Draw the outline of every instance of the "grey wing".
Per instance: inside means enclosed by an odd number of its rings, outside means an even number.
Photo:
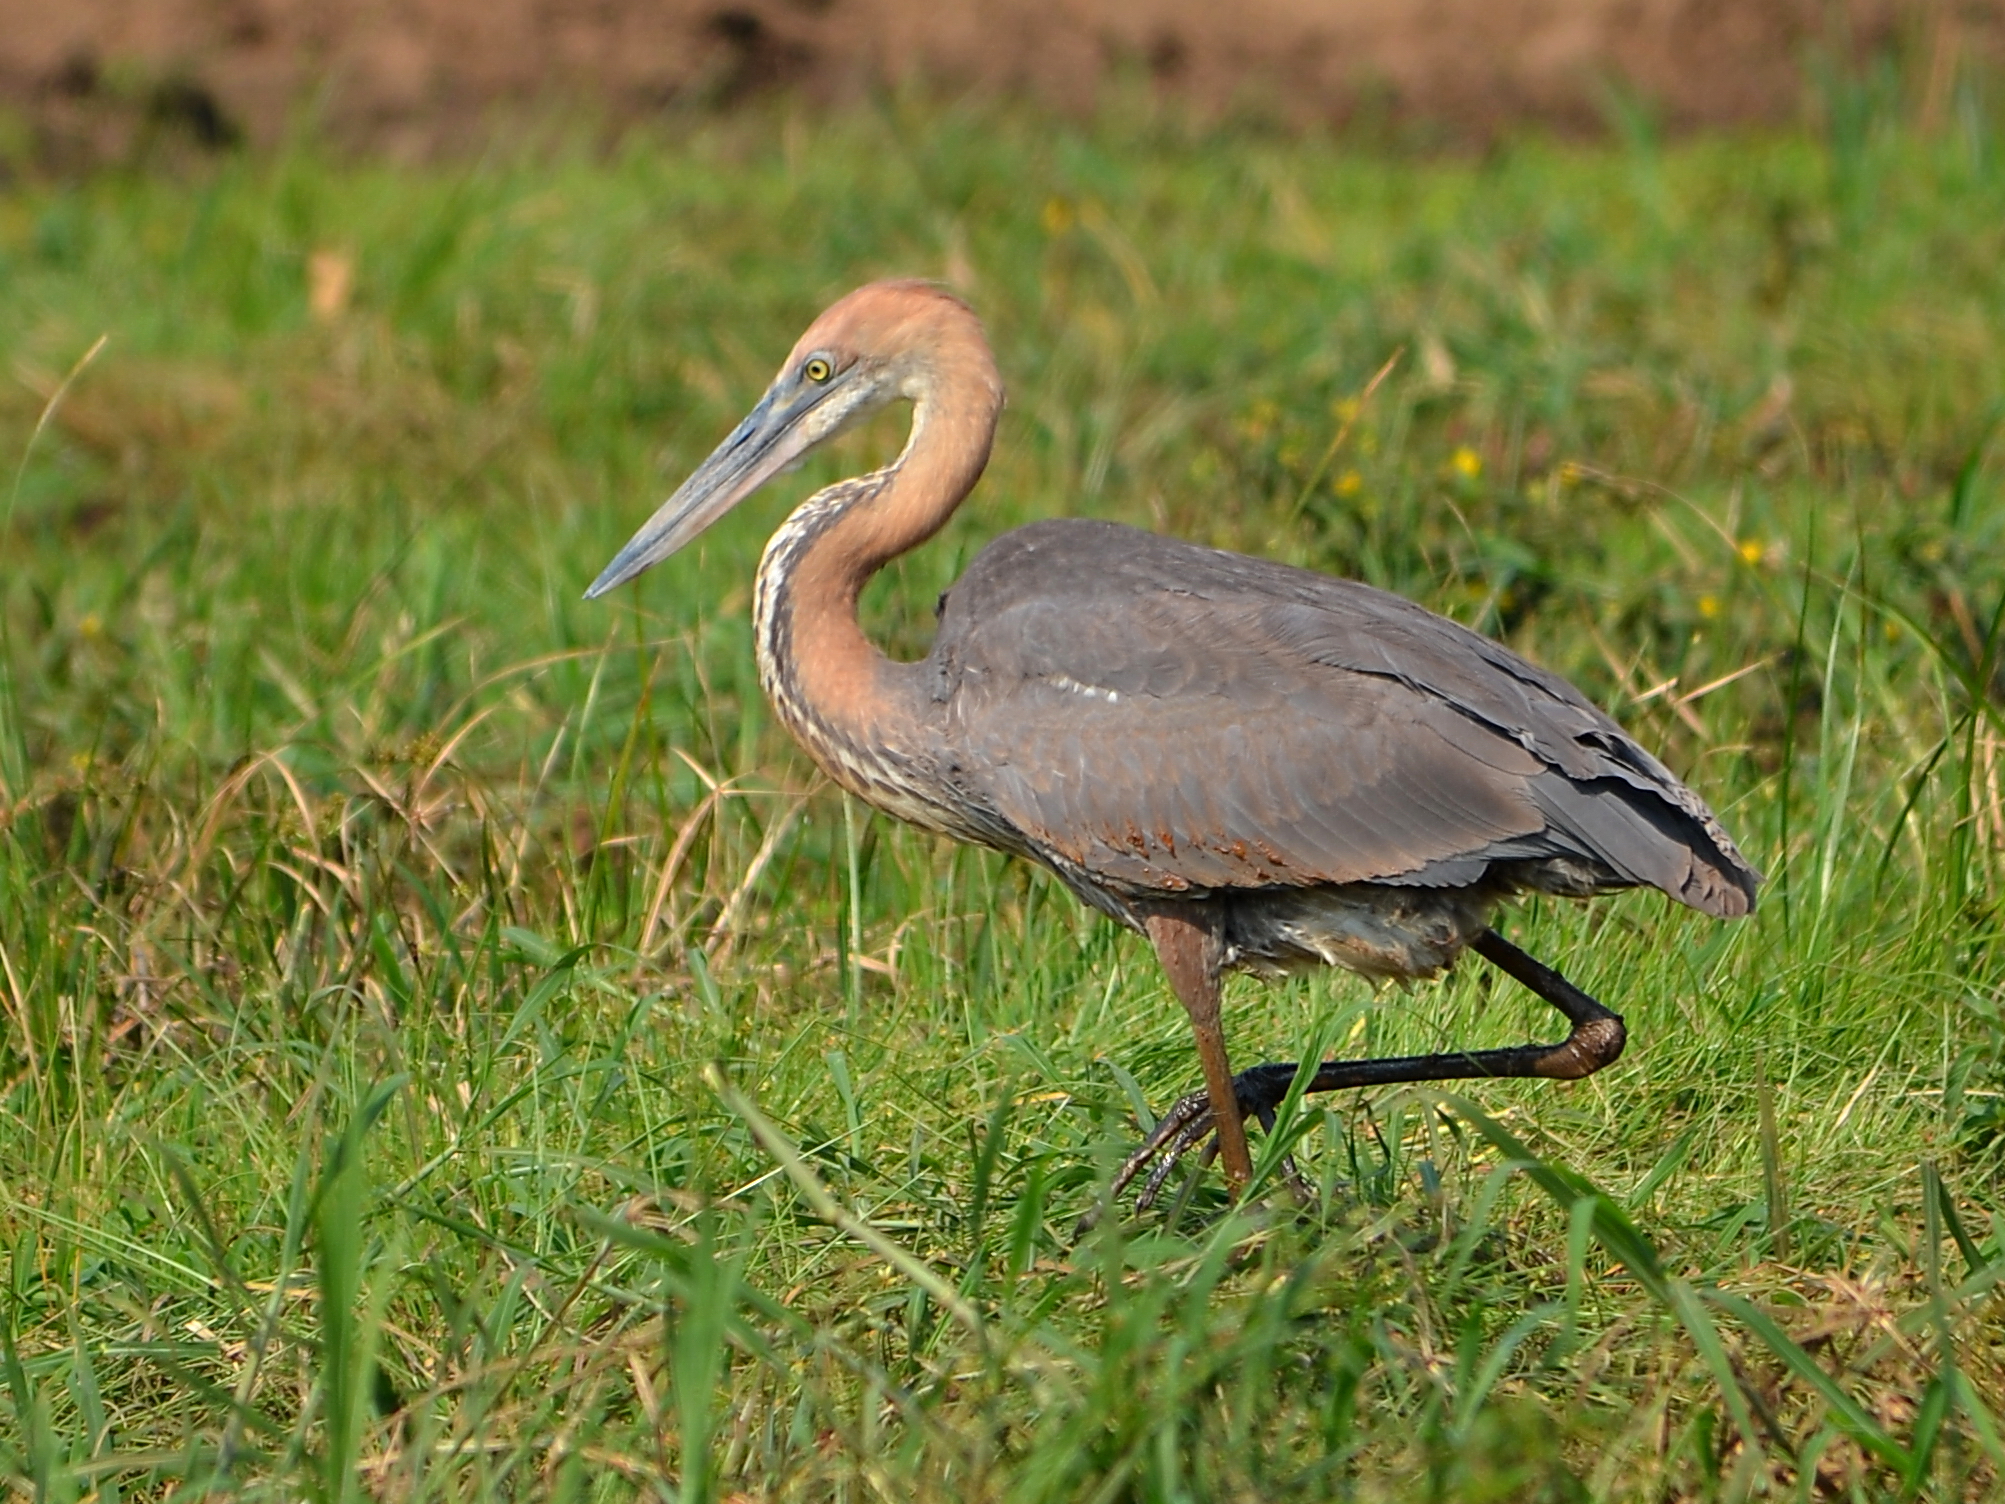
[[[1478,881],[1497,863],[1569,862],[1607,885],[1649,884],[1710,913],[1745,913],[1757,881],[1701,802],[1570,687],[1490,643],[1405,601],[1344,582],[1105,525],[1066,522],[1027,528],[992,547],[950,598],[940,638],[952,776],[1040,853],[1113,886],[1143,893],[1370,881],[1455,886]]]

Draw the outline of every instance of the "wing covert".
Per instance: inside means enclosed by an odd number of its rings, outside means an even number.
[[[1570,685],[1492,642],[1403,599],[1358,584],[1101,522],[1034,523],[992,543],[943,602],[936,691],[950,748],[948,775],[1030,846],[1111,885],[1150,891],[1364,882],[1458,885],[1479,880],[1493,863],[1558,857],[1587,862],[1618,882],[1647,883],[1712,913],[1746,912],[1758,880],[1702,802]]]
[[[1188,640],[1188,603],[1108,612],[1054,633],[1053,611],[1031,609],[1007,672],[993,660],[963,683],[950,717],[957,772],[978,796],[1034,844],[1110,882],[1155,891],[1389,880],[1540,832],[1546,822],[1526,786],[1544,765],[1525,749],[1384,678],[1276,658],[1260,641],[1259,621],[1243,612],[1206,610],[1202,644]]]

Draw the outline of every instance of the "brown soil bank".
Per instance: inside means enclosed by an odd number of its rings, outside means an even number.
[[[0,0],[0,105],[59,156],[105,157],[163,131],[215,142],[274,139],[298,113],[310,112],[334,141],[404,155],[468,146],[507,112],[578,99],[615,124],[693,102],[722,104],[777,86],[829,101],[915,77],[941,89],[1024,92],[1070,108],[1086,108],[1114,82],[1171,93],[1201,112],[1248,110],[1285,121],[1420,120],[1467,138],[1530,119],[1572,129],[1601,120],[1612,79],[1678,127],[1783,120],[1799,110],[1805,55],[1895,51],[1928,111],[1950,97],[1964,60],[2005,57],[2005,0],[53,0]]]

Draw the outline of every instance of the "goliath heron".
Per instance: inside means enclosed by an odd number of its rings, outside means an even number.
[[[1489,927],[1499,903],[1522,891],[1580,897],[1647,885],[1714,917],[1748,913],[1760,879],[1702,801],[1569,684],[1491,641],[1403,599],[1354,582],[1095,520],[1043,520],[996,539],[941,601],[933,649],[918,663],[890,660],[860,630],[858,594],[877,569],[933,536],[975,485],[988,459],[1004,392],[984,330],[965,303],[929,283],[888,280],[849,293],[813,321],[756,407],[621,550],[587,592],[598,598],[681,548],[741,500],[838,432],[895,400],[913,405],[909,441],[892,463],[809,496],[769,540],[755,579],[754,622],[759,678],[781,721],[835,783],[909,823],[1041,862],[1082,900],[1148,937],[1192,1023],[1206,1086],[1171,1109],[1117,1177],[1115,1195],[1151,1164],[1144,1205],[1180,1156],[1208,1136],[1235,1191],[1251,1176],[1244,1117],[1268,1123],[1299,1071],[1291,1062],[1231,1073],[1220,1021],[1220,974],[1334,964],[1376,980],[1433,977],[1471,948],[1559,1010],[1572,1026],[1562,1043],[1320,1064],[1307,1090],[1477,1077],[1581,1078],[1617,1059],[1626,1040],[1622,1019]]]

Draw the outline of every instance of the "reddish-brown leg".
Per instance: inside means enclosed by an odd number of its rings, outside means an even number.
[[[1229,1065],[1220,1016],[1220,975],[1223,958],[1223,942],[1219,918],[1208,906],[1194,903],[1156,912],[1148,917],[1145,928],[1172,986],[1189,1014],[1204,1075],[1224,1173],[1235,1194],[1244,1188],[1252,1176],[1250,1155],[1233,1076]]]
[[[1322,1091],[1411,1082],[1489,1078],[1579,1079],[1607,1066],[1621,1056],[1627,1039],[1623,1020],[1568,980],[1488,929],[1469,946],[1561,1011],[1573,1027],[1562,1042],[1359,1061],[1329,1061],[1315,1067],[1304,1091]],[[1180,1158],[1210,1135],[1219,1097],[1207,1067],[1208,1091],[1187,1096],[1165,1113],[1146,1142],[1133,1154],[1112,1182],[1111,1195],[1117,1199],[1145,1169],[1149,1174],[1136,1209],[1145,1211]],[[1235,1110],[1230,1125],[1243,1146],[1245,1115],[1250,1111],[1271,1128],[1274,1113],[1304,1068],[1292,1063],[1254,1066],[1234,1079],[1230,1088]]]

